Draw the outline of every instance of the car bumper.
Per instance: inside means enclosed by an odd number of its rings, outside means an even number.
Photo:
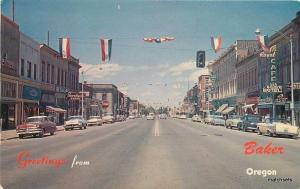
[[[30,129],[26,130],[27,129],[23,130],[17,130],[16,133],[18,135],[22,135],[33,134],[37,134],[42,133],[42,130],[40,129]]]
[[[64,127],[65,129],[74,128],[81,128],[82,126],[78,124],[73,124],[69,125],[65,125]]]
[[[296,133],[282,132],[274,132],[274,134],[279,135],[293,136],[298,136],[299,134],[300,133]]]
[[[102,124],[101,123],[93,122],[90,122],[86,124],[89,126],[98,125]]]

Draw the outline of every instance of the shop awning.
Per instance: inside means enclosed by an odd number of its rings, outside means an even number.
[[[255,104],[250,104],[243,106],[244,109],[248,108],[252,108]]]
[[[46,106],[46,112],[53,113],[65,113],[66,111],[66,110],[59,108],[50,106]]]
[[[224,114],[228,114],[236,109],[233,107],[229,107],[227,108],[220,113]]]
[[[228,107],[228,104],[224,104],[220,106],[216,112],[217,113],[221,113],[224,109]]]

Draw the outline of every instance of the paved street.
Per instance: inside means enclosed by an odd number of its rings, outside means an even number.
[[[192,188],[253,189],[267,188],[278,189],[298,189],[300,185],[300,163],[300,139],[274,138],[259,136],[255,133],[246,133],[235,130],[231,130],[218,126],[209,126],[187,120],[170,119],[164,120],[152,120],[138,119],[106,125],[102,127],[90,127],[86,130],[62,131],[53,136],[48,136],[41,138],[16,139],[5,141],[1,144],[1,183],[4,188],[15,189],[28,188],[32,189],[49,188],[84,188],[121,189],[128,188],[132,189],[149,188],[181,188]],[[46,155],[50,159],[62,159],[66,162],[58,168],[48,165],[29,165],[24,168],[19,168],[16,159],[18,152],[27,151],[31,154],[28,159],[38,159]],[[259,154],[249,155],[244,155],[244,143],[248,141],[256,141],[258,145],[266,145],[270,142],[275,146],[284,146],[284,154],[263,155]],[[268,178],[291,179],[287,181],[271,181],[261,175],[247,175],[246,171],[247,167],[257,170],[276,170],[277,175]],[[75,165],[71,168],[73,160],[77,154],[77,161],[86,161],[85,165]]]

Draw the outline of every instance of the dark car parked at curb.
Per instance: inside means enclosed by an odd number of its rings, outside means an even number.
[[[25,136],[31,135],[32,136],[36,136],[43,137],[45,133],[50,133],[50,135],[54,135],[54,133],[56,130],[56,124],[50,120],[47,116],[34,116],[32,117],[28,117],[25,122],[26,123],[21,124],[16,127],[16,132],[20,139],[24,137]]]
[[[238,125],[238,130],[243,130],[245,132],[249,130],[253,130],[251,131],[254,132],[257,130],[257,123],[261,122],[261,117],[257,115],[246,115],[241,118],[241,122]]]

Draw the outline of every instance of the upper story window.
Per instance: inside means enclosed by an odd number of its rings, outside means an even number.
[[[34,68],[33,72],[34,70],[34,75],[33,76],[35,81],[37,78],[37,66],[38,65],[34,64]]]
[[[24,59],[21,59],[21,76],[25,76],[24,75],[25,64]]]
[[[42,82],[46,81],[45,80],[45,63],[46,62],[42,61],[42,65],[41,78]]]
[[[50,64],[47,64],[47,72],[46,76],[47,74],[46,78],[46,82],[49,83],[50,83]]]
[[[32,70],[31,65],[32,63],[29,61],[27,61],[27,77],[30,78],[31,78],[31,68]]]

